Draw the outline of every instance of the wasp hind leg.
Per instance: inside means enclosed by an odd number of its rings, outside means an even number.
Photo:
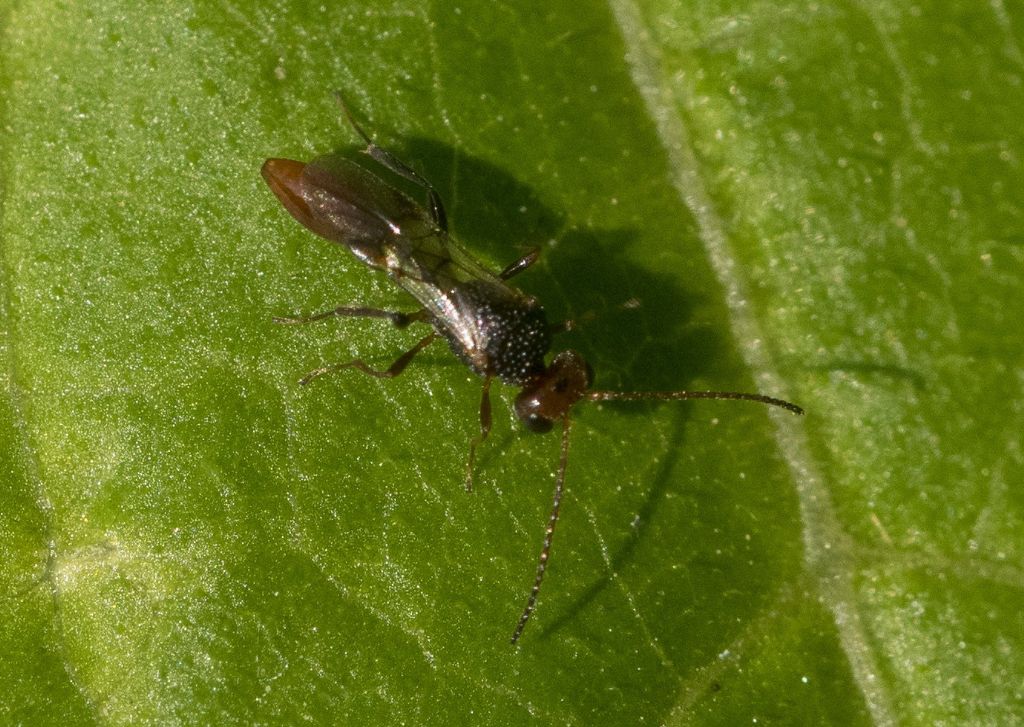
[[[491,405],[489,393],[492,377],[486,376],[483,383],[479,413],[480,423],[480,433],[471,439],[466,471],[465,485],[467,492],[471,492],[473,488],[474,471],[477,447],[487,439],[492,425]]]

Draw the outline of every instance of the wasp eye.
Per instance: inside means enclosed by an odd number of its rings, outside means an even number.
[[[515,412],[518,418],[529,431],[537,433],[544,433],[550,431],[553,425],[553,420],[542,412],[544,407],[541,392],[525,390],[517,396],[515,404]]]
[[[552,421],[538,414],[531,414],[521,420],[525,427],[530,431],[536,433],[545,433],[551,430],[553,425]]]

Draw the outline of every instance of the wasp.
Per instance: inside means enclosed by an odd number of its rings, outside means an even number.
[[[470,441],[465,487],[471,490],[476,449],[487,439],[492,423],[490,388],[495,379],[520,389],[513,405],[516,416],[530,432],[543,433],[561,425],[561,446],[552,504],[530,593],[512,633],[511,643],[516,645],[536,606],[549,560],[563,496],[568,459],[572,409],[577,403],[613,400],[735,399],[757,402],[802,414],[804,410],[790,402],[760,394],[722,391],[687,391],[623,392],[592,390],[593,370],[578,352],[566,349],[546,361],[554,335],[572,328],[572,322],[550,323],[540,302],[509,284],[510,279],[529,268],[540,257],[536,248],[496,273],[476,259],[450,236],[443,201],[431,182],[372,140],[356,121],[340,94],[335,94],[349,124],[366,145],[364,152],[383,168],[424,190],[426,205],[417,202],[367,168],[337,154],[322,155],[307,163],[281,158],[266,159],[260,171],[267,184],[293,218],[316,235],[347,247],[364,265],[382,271],[420,305],[413,313],[344,306],[307,317],[274,319],[281,324],[305,323],[336,317],[366,317],[384,319],[401,328],[421,322],[432,329],[384,371],[358,360],[322,367],[307,374],[299,382],[304,385],[327,373],[351,367],[377,378],[394,378],[403,372],[417,354],[439,338],[444,340],[457,358],[483,379],[479,413],[479,431]]]

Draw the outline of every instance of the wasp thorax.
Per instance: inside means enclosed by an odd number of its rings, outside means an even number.
[[[551,345],[551,331],[544,310],[535,300],[501,284],[490,281],[473,280],[461,284],[448,293],[463,313],[463,318],[472,325],[468,326],[460,320],[453,324],[440,320],[439,331],[447,338],[454,353],[480,375],[494,376],[511,385],[521,386],[534,380],[544,369],[544,358]]]
[[[545,432],[551,429],[554,422],[564,417],[575,403],[582,399],[589,388],[592,380],[592,369],[579,353],[570,350],[559,353],[545,370],[525,386],[515,400],[515,411],[518,417],[529,430],[536,432]]]

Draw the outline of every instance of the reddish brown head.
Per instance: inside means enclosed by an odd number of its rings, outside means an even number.
[[[541,433],[549,431],[556,421],[564,419],[572,407],[585,396],[591,384],[593,375],[591,368],[578,352],[569,350],[559,353],[545,370],[525,385],[515,400],[515,411],[517,416],[530,431]]]

